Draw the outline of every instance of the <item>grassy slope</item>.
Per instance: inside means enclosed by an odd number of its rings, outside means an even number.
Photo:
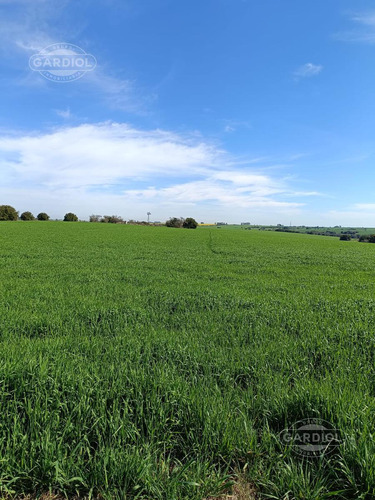
[[[0,223],[0,412],[0,490],[22,493],[52,489],[70,494],[101,493],[105,498],[200,499],[221,491],[233,469],[244,469],[261,492],[277,499],[375,498],[375,448],[372,438],[375,417],[374,376],[375,246],[305,235],[251,231],[186,230],[79,223]],[[342,430],[346,440],[337,454],[315,462],[303,461],[281,446],[277,433],[297,420],[318,415]]]

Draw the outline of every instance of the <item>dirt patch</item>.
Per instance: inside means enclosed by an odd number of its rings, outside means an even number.
[[[204,500],[257,500],[258,498],[255,488],[242,477],[238,477],[237,480],[232,489],[232,493],[219,496],[220,497],[209,497]]]
[[[221,495],[217,497],[209,497],[204,500],[256,500],[259,498],[256,494],[256,491],[254,487],[242,477],[237,477],[236,482],[232,489],[232,493],[230,494]],[[13,497],[11,496],[0,496],[0,500],[66,500],[66,497],[60,494],[47,493],[42,494],[41,496],[31,495]],[[70,498],[70,500],[88,500],[88,497],[79,497],[75,496]]]

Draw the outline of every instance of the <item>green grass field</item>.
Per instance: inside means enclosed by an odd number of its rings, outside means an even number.
[[[191,230],[102,224],[47,222],[0,222],[0,491],[6,496],[55,491],[70,497],[76,495],[117,499],[205,499],[229,492],[239,476],[255,486],[259,498],[288,499],[375,499],[375,320],[375,245],[339,241],[335,238],[271,232],[204,229]],[[298,420],[320,416],[341,431],[344,441],[332,454],[305,460],[282,443],[278,433]]]

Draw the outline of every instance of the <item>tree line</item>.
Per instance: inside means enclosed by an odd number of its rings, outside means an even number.
[[[15,221],[19,219],[26,221],[37,220],[45,221],[50,219],[49,215],[45,212],[41,212],[35,217],[30,211],[26,211],[19,215],[19,212],[13,207],[9,205],[0,205],[0,221]]]
[[[31,221],[35,220],[44,221],[48,221],[51,217],[45,212],[41,212],[34,216],[32,212],[28,211],[23,212],[19,216],[19,212],[13,207],[9,205],[0,205],[0,221],[18,221],[16,220]],[[78,221],[78,216],[75,214],[70,212],[64,215],[64,221]]]
[[[198,225],[197,221],[193,218],[181,218],[173,217],[166,221],[165,226],[170,227],[176,228],[180,228],[195,229]],[[122,217],[114,215],[110,216],[106,215],[102,216],[98,215],[91,215],[89,219],[90,222],[113,223],[128,223],[122,219]],[[145,225],[150,225],[150,223],[144,221],[140,222],[131,220],[127,222],[130,224]],[[163,225],[159,223],[155,225]]]
[[[0,221],[18,221],[16,220],[31,221],[36,220],[43,221],[47,221],[51,218],[47,213],[43,212],[39,213],[36,217],[30,211],[26,211],[19,215],[19,212],[13,207],[9,205],[0,205]],[[168,227],[180,228],[195,229],[198,225],[196,220],[190,217],[185,219],[183,218],[172,217],[164,224]],[[90,222],[112,223],[126,223],[122,217],[115,215],[110,216],[106,215],[102,216],[98,215],[91,215],[89,219]],[[74,222],[79,220],[77,215],[71,212],[65,214],[63,221]],[[141,224],[149,224],[145,222]],[[135,221],[128,221],[131,222]]]

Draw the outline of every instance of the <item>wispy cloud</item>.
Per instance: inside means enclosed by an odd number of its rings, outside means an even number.
[[[246,129],[251,129],[251,123],[248,121],[239,120],[231,119],[227,119],[225,120],[221,120],[224,124],[224,131],[227,133],[231,133],[237,131],[237,129],[245,128]]]
[[[152,187],[142,190],[128,190],[124,193],[137,201],[152,201],[158,204],[185,204],[198,205],[209,202],[220,205],[227,208],[239,208],[286,209],[303,207],[303,203],[287,202],[271,198],[258,192],[259,188],[256,183],[245,188],[240,188],[239,186],[227,185],[214,180],[213,177],[205,180],[188,182],[158,189]]]
[[[375,11],[365,13],[357,14],[352,17],[352,20],[361,24],[370,26],[375,27]]]
[[[375,44],[375,11],[367,11],[365,12],[359,12],[350,16],[350,21],[357,26],[348,30],[339,32],[334,34],[333,38],[339,41],[348,42],[352,42],[370,44]]]
[[[56,114],[62,118],[65,119],[70,119],[72,116],[72,112],[71,114],[70,108],[68,108],[64,110],[56,110]]]
[[[80,42],[82,26],[74,20],[69,24],[62,22],[64,12],[72,0],[53,1],[49,0],[12,0],[12,5],[18,4],[19,8],[7,9],[0,11],[0,49],[6,58],[12,53],[12,65],[19,64],[20,70],[14,83],[18,85],[29,86],[35,86],[37,82],[42,82],[40,86],[48,86],[42,76],[37,73],[21,73],[25,68],[28,72],[27,60],[31,55],[57,42],[64,42],[73,43],[85,50],[90,41]],[[142,89],[138,83],[118,74],[95,53],[99,63],[95,70],[86,74],[76,85],[85,88],[94,93],[96,98],[111,109],[116,109],[137,114],[144,114],[156,98],[155,94]],[[0,10],[2,6],[6,7],[9,1],[0,0]]]
[[[97,93],[105,104],[111,109],[116,109],[142,115],[147,113],[147,111],[157,97],[155,94],[149,94],[140,90],[136,82],[129,79],[125,79],[112,75],[109,67],[104,67],[99,64],[95,70],[86,74],[85,77],[79,80],[78,85],[88,88]]]
[[[52,2],[49,0],[16,0],[11,2],[0,0],[0,8],[4,5],[12,4],[13,9],[3,9],[0,14],[0,45],[2,49],[7,52],[24,51],[37,51],[57,41],[62,41],[61,35],[70,36],[70,31],[69,27],[64,27],[64,30],[59,29],[57,21],[70,0],[63,0],[60,2]]]
[[[302,78],[308,78],[313,77],[318,75],[322,72],[323,68],[323,66],[322,65],[318,65],[311,63],[306,63],[295,70],[293,74],[296,80],[297,79],[298,80]]]
[[[356,210],[363,211],[361,210],[366,211],[375,212],[375,203],[358,203],[353,206],[353,208]]]

